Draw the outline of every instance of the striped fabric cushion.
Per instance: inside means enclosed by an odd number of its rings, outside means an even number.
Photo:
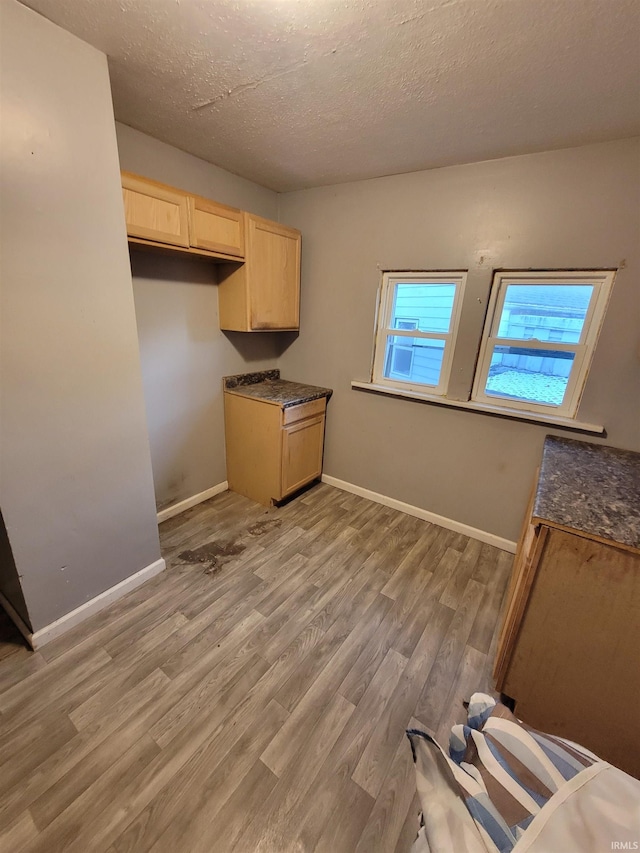
[[[470,698],[467,724],[454,727],[451,735],[449,756],[441,751],[449,770],[487,849],[504,853],[511,850],[534,818],[558,789],[582,770],[600,760],[582,747],[568,741],[535,731],[518,721],[508,709],[488,695],[477,693]],[[415,760],[417,749],[439,747],[426,733],[411,729],[408,733]]]

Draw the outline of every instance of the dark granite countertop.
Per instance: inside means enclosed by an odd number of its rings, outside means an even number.
[[[280,371],[276,369],[254,373],[242,374],[223,378],[223,386],[225,391],[275,404],[285,408],[325,397],[328,399],[332,394],[332,389],[284,380],[280,379]]]
[[[546,436],[533,514],[534,520],[556,526],[573,529],[591,537],[608,540],[627,547],[640,549],[640,453],[554,436]]]

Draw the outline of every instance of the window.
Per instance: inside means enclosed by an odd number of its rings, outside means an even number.
[[[406,390],[420,390],[443,396],[446,392],[466,276],[466,272],[444,273],[384,273],[380,295],[374,362],[374,381],[378,384]]]
[[[571,418],[575,416],[613,281],[613,272],[538,273],[513,273],[501,272],[495,273],[471,400],[532,412],[549,413]]]
[[[601,434],[602,425],[578,422],[577,412],[615,276],[615,270],[591,271],[558,271],[494,272],[483,330],[477,328],[479,351],[474,371],[460,362],[471,350],[471,340],[458,347],[456,338],[465,296],[467,272],[384,272],[380,288],[372,375],[369,382],[353,381],[353,387],[406,396],[456,407],[503,414],[530,420],[549,422]],[[456,358],[456,383],[449,389],[454,354]],[[476,294],[467,294],[466,299],[481,302]],[[465,388],[463,375],[470,377]]]

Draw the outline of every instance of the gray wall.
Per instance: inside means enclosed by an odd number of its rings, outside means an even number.
[[[219,331],[216,264],[177,255],[172,256],[132,249],[131,264],[157,507],[161,509],[213,487],[226,479],[223,406],[221,376],[273,367],[285,341],[281,335],[267,334],[246,335]],[[121,168],[275,220],[277,213],[277,194],[227,172],[119,123],[117,129]]]
[[[512,420],[351,390],[351,379],[369,379],[376,295],[382,269],[469,269],[468,287],[452,381],[452,395],[462,399],[471,379],[493,268],[621,267],[578,416],[581,420],[605,424],[610,445],[640,450],[640,221],[639,140],[617,142],[295,192],[279,196],[279,219],[303,230],[301,334],[279,361],[284,376],[335,388],[328,410],[325,473],[511,540],[516,540],[545,434],[554,432],[592,441],[597,439]]]
[[[160,558],[133,300],[118,168],[117,150],[106,56],[12,0],[1,0],[2,26],[2,176],[0,222],[2,261],[2,441],[0,447],[3,516],[32,626],[36,631]]]

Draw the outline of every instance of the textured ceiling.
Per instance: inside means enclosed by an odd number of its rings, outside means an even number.
[[[281,191],[640,135],[640,4],[633,0],[303,0],[26,0],[26,5],[108,54],[116,119],[265,186]]]

